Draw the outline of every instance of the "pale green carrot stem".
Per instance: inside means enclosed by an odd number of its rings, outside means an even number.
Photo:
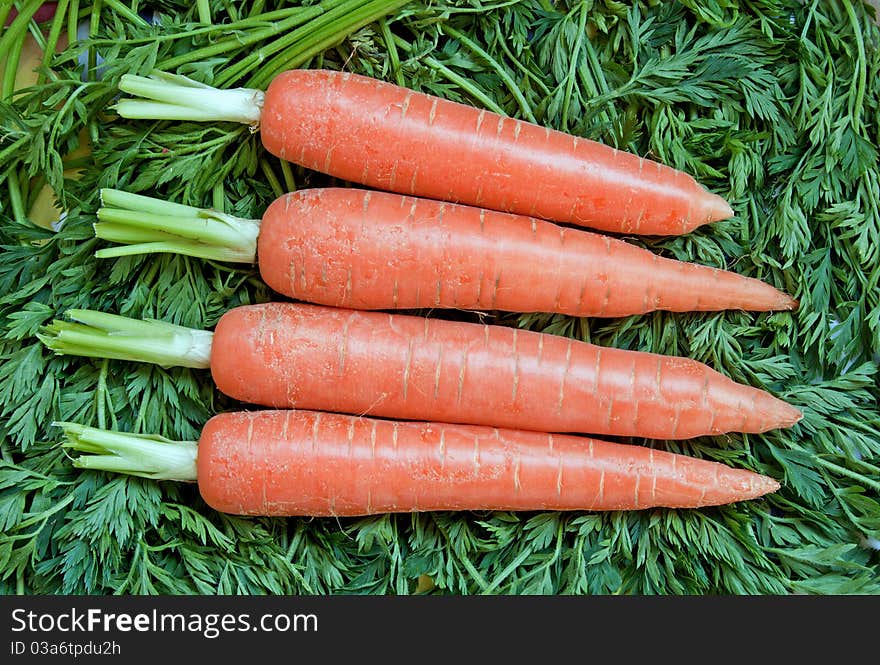
[[[85,454],[73,459],[73,465],[79,468],[123,473],[157,480],[196,481],[197,471],[197,441],[175,441],[155,435],[138,435],[95,428],[68,422],[55,422],[55,426],[62,428],[66,439],[62,446]]]
[[[122,244],[127,246],[100,249],[95,253],[99,259],[138,254],[168,252],[227,262],[254,263],[256,259],[256,242],[259,231],[259,221],[239,218],[214,210],[193,207],[111,189],[102,189],[101,194],[102,207],[97,212],[98,221],[94,226],[95,234],[102,239]]]
[[[66,312],[71,321],[56,320],[41,328],[37,336],[49,349],[59,354],[153,363],[165,367],[178,366],[203,369],[209,368],[213,333],[189,328],[151,319],[141,320],[89,310],[73,309]]]
[[[187,215],[196,216],[200,209],[196,207],[180,204],[155,198],[114,189],[106,188],[100,190],[100,198],[102,206],[160,214],[177,215]]]
[[[119,87],[122,91],[143,99],[123,99],[116,103],[116,110],[122,117],[136,119],[188,120],[199,121],[230,121],[250,125],[254,130],[258,127],[265,93],[257,89],[241,88],[222,90],[197,82],[184,76],[155,71],[148,77],[126,74],[120,78]]]

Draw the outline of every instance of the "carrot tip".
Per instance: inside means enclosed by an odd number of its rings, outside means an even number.
[[[735,500],[739,501],[743,501],[755,499],[775,492],[779,490],[781,485],[778,481],[769,476],[754,472],[743,472],[747,475],[747,479],[741,487],[741,491]]]
[[[713,222],[727,219],[734,216],[735,212],[731,206],[725,199],[720,196],[713,194],[707,192],[706,203],[706,211],[708,218],[708,222]]]
[[[719,495],[719,502],[735,502],[752,500],[778,491],[782,485],[776,480],[766,475],[742,469],[732,470],[738,478],[729,486],[729,496]]]
[[[756,427],[752,432],[759,433],[777,429],[788,428],[802,420],[803,414],[799,409],[785,401],[774,396],[769,393],[764,392],[755,405]]]
[[[799,301],[796,299],[780,291],[781,292],[777,292],[776,302],[769,308],[774,311],[796,311],[799,307]]]
[[[761,483],[758,489],[761,495],[772,493],[777,491],[781,488],[781,484],[774,479],[768,476],[761,476]]]
[[[785,407],[784,412],[782,413],[780,418],[781,422],[781,427],[791,427],[803,419],[803,412],[790,404],[784,403]]]

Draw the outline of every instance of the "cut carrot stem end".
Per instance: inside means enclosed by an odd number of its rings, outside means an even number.
[[[143,477],[157,480],[196,481],[197,441],[174,441],[157,435],[139,435],[110,431],[67,422],[54,422],[55,426],[62,428],[66,439],[62,446],[85,454],[73,459],[73,465],[78,468],[107,471]]]
[[[67,312],[72,322],[56,320],[41,329],[37,336],[43,344],[56,353],[89,357],[118,359],[136,362],[147,362],[165,367],[176,366],[204,369],[210,367],[210,361],[213,333],[184,327],[156,320],[140,320],[90,310],[74,309]]]
[[[239,218],[213,210],[193,207],[111,189],[102,189],[101,194],[102,207],[97,212],[98,221],[94,226],[96,237],[127,246],[101,249],[96,252],[98,259],[128,255],[163,252],[181,254],[212,260],[245,263],[256,262],[257,242],[260,226],[259,221]]]
[[[260,90],[245,88],[222,90],[197,82],[184,76],[155,71],[148,77],[127,74],[120,77],[119,89],[140,99],[121,99],[114,107],[121,117],[133,119],[188,120],[197,121],[230,121],[249,125],[254,132],[258,128],[263,106],[264,93]]]

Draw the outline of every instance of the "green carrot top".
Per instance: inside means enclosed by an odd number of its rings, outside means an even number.
[[[101,208],[97,211],[98,222],[94,224],[95,233],[100,238],[126,245],[98,250],[96,257],[105,258],[148,253],[167,252],[220,261],[251,263],[256,261],[256,242],[261,222],[236,217],[213,210],[184,205],[113,189],[101,189]]]
[[[212,332],[189,328],[151,319],[139,320],[113,314],[81,309],[71,309],[66,312],[70,321],[56,320],[50,324],[42,327],[37,336],[48,348],[59,354],[153,363],[165,367],[176,366],[209,369],[213,336]]]

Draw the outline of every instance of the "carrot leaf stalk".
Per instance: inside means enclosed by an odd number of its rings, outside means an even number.
[[[138,320],[118,315],[82,309],[71,309],[66,313],[72,321],[56,320],[42,328],[37,336],[48,348],[58,354],[63,354],[151,363],[165,367],[178,366],[203,369],[209,369],[213,332],[193,329],[152,319]]]
[[[85,454],[73,458],[73,465],[78,468],[121,473],[157,480],[167,480],[196,482],[197,441],[175,441],[156,435],[134,434],[99,429],[70,422],[56,422],[52,425],[62,428],[66,439],[62,446]]]
[[[219,261],[252,263],[256,261],[259,220],[243,219],[217,211],[179,204],[113,189],[101,189],[102,207],[97,211],[98,222],[94,224],[95,234],[100,238],[123,245],[96,251],[97,258],[107,258],[138,254],[166,252]]]
[[[196,81],[184,76],[165,72],[155,71],[147,77],[127,74],[120,77],[119,89],[138,98],[134,99],[120,99],[114,108],[121,117],[132,119],[182,120],[203,121],[228,121],[246,124],[255,132],[258,128],[263,106],[264,94],[261,90],[248,88],[219,89]]]

